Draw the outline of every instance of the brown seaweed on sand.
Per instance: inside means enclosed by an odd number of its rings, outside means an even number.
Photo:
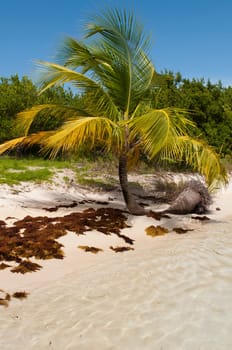
[[[23,299],[27,297],[30,294],[24,291],[16,292],[11,295],[3,290],[1,289],[0,288],[0,293],[2,294],[0,298],[0,305],[5,306],[3,307],[8,307],[12,297],[20,299]]]
[[[0,220],[0,228],[7,226],[6,225],[6,223],[2,220]]]
[[[193,231],[193,229],[184,229],[180,227],[176,227],[172,229],[174,230],[173,231],[179,234],[184,234],[188,232],[189,231]]]
[[[121,238],[128,244],[133,244],[133,239],[119,233],[124,228],[129,227],[126,222],[127,218],[124,211],[112,208],[100,208],[96,209],[90,208],[80,212],[74,212],[64,216],[58,217],[36,216],[38,217],[27,216],[21,220],[16,221],[10,226],[6,226],[4,222],[0,222],[0,261],[2,269],[6,267],[6,262],[13,261],[20,264],[15,268],[11,269],[12,272],[24,273],[38,270],[42,266],[30,265],[28,262],[30,258],[43,259],[63,259],[64,255],[62,248],[64,246],[56,240],[68,232],[73,232],[78,235],[82,235],[88,231],[95,230],[104,234],[109,235],[114,234]]]
[[[13,293],[12,297],[19,299],[23,299],[28,298],[26,297],[30,294],[27,292],[23,291],[21,292],[17,292]]]
[[[167,229],[158,225],[159,226],[150,225],[152,226],[150,226],[145,229],[146,234],[153,237],[164,235],[169,232]]]
[[[28,260],[23,260],[25,261],[20,262],[20,264],[16,267],[12,269],[11,268],[11,272],[16,273],[20,273],[24,274],[28,272],[31,272],[36,271],[41,269],[41,265],[32,262]]]
[[[116,253],[121,252],[132,250],[134,250],[134,248],[125,246],[115,247],[110,246],[110,249],[116,252]]]
[[[7,307],[9,306],[9,301],[5,299],[0,298],[0,305]]]
[[[155,219],[156,220],[160,221],[162,217],[163,218],[169,218],[171,217],[167,214],[163,212],[155,212],[151,210],[147,213],[148,218],[149,217],[151,217]]]
[[[0,270],[3,270],[9,267],[12,267],[10,265],[3,263],[1,263],[0,266]]]
[[[49,208],[42,208],[45,210],[51,212],[57,211],[60,208],[73,208],[77,206],[78,206],[78,202],[74,201],[72,203],[68,204],[57,205],[57,206]]]
[[[125,243],[133,245],[134,244],[134,240],[127,236],[119,233],[117,235],[118,237],[123,239],[125,242]]]
[[[206,216],[193,216],[190,218],[202,221],[206,221],[210,220],[210,218]]]
[[[8,307],[9,303],[9,302],[11,298],[10,294],[5,292],[5,291],[0,289],[0,295],[1,293],[0,301],[0,305],[5,306],[3,307]]]
[[[95,254],[101,251],[104,251],[100,248],[99,248],[91,246],[79,246],[77,247],[85,251],[86,252],[90,252]]]

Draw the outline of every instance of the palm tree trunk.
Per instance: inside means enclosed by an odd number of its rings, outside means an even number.
[[[122,191],[125,202],[128,209],[131,214],[136,215],[143,215],[146,213],[145,212],[144,208],[139,205],[132,194],[129,189],[127,171],[127,156],[122,154],[119,158],[119,178]]]

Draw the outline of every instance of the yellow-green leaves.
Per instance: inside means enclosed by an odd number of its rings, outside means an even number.
[[[210,189],[212,190],[217,187],[220,182],[227,183],[228,179],[227,173],[220,161],[219,155],[214,151],[214,149],[201,140],[194,139],[187,135],[179,137],[176,141],[176,144],[170,144],[169,147],[176,147],[179,152],[179,160],[181,160],[192,167],[193,169],[203,175]]]
[[[66,151],[70,150],[75,151],[83,145],[87,145],[89,149],[93,148],[93,147],[98,145],[103,146],[108,150],[113,150],[118,151],[122,146],[122,136],[120,128],[114,122],[107,118],[101,117],[84,117],[82,118],[74,119],[67,122],[55,133],[51,136],[45,141],[45,148],[51,151],[51,156],[55,157],[59,150]]]
[[[164,145],[172,140],[174,143],[175,138],[186,133],[187,126],[193,126],[193,123],[186,118],[184,111],[177,109],[172,109],[168,108],[158,110],[152,109],[148,112],[138,117],[133,118],[129,123],[133,133],[142,139],[143,145],[145,151],[151,158],[155,157]]]

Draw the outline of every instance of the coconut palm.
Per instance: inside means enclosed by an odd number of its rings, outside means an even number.
[[[68,83],[87,96],[88,102],[83,110],[74,107],[51,105],[40,105],[18,114],[18,124],[24,132],[24,136],[7,142],[0,146],[1,153],[21,145],[30,145],[39,142],[45,151],[50,151],[51,156],[55,157],[60,151],[77,151],[83,144],[92,149],[97,145],[103,146],[106,150],[114,153],[118,158],[119,178],[123,194],[128,210],[133,214],[143,214],[144,210],[135,201],[128,187],[128,160],[137,159],[135,155],[141,152],[146,153],[149,158],[159,157],[184,161],[194,169],[204,175],[207,182],[210,186],[217,181],[226,181],[226,173],[213,149],[203,142],[192,138],[188,134],[189,127],[194,127],[193,123],[186,117],[186,111],[174,108],[158,109],[153,109],[151,104],[156,88],[156,73],[153,65],[149,57],[150,37],[146,35],[143,28],[133,15],[125,11],[109,10],[94,17],[86,24],[83,39],[79,41],[70,37],[66,39],[60,51],[57,63],[38,62],[38,68],[40,75],[39,83],[41,92],[52,87]],[[66,121],[61,127],[53,131],[42,131],[36,134],[31,133],[33,123],[38,115],[43,110],[43,117],[61,114]]]

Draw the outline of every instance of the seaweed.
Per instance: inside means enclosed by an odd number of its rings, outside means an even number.
[[[207,221],[211,219],[206,216],[193,216],[190,218],[197,220],[203,221]]]
[[[3,307],[8,307],[12,297],[20,299],[23,299],[27,297],[30,294],[24,291],[22,292],[16,292],[11,295],[3,290],[1,288],[0,291],[3,295],[4,296],[0,297],[0,305],[5,306]]]
[[[133,245],[135,240],[134,240],[127,236],[119,233],[117,233],[117,235],[118,237],[123,239],[125,242],[125,243]]]
[[[6,225],[6,223],[2,220],[0,220],[0,228],[7,226]]]
[[[155,219],[156,220],[160,221],[162,217],[163,218],[170,218],[170,216],[169,215],[164,213],[165,212],[155,212],[151,210],[147,213],[148,218],[149,217],[151,217]]]
[[[24,274],[30,272],[36,271],[41,269],[41,265],[32,262],[28,260],[23,260],[25,261],[20,262],[20,264],[11,270],[11,272],[16,273],[20,273]]]
[[[95,254],[101,251],[104,251],[100,248],[99,248],[91,246],[79,246],[77,247],[85,251],[86,252],[90,252]]]
[[[9,267],[10,267],[12,266],[4,263],[1,263],[0,266],[0,270],[3,270]]]
[[[5,291],[0,289],[0,293],[2,294],[0,298],[0,305],[5,306],[3,307],[7,307],[9,306],[9,302],[11,298],[10,294],[5,292]]]
[[[28,298],[26,297],[30,294],[27,292],[23,291],[21,292],[17,292],[13,293],[12,297],[19,299],[23,299]]]
[[[125,246],[115,247],[110,246],[110,249],[116,252],[116,253],[121,252],[132,250],[134,250],[134,248]]]
[[[9,301],[5,299],[1,298],[0,299],[0,305],[7,307],[9,306]]]
[[[78,206],[78,202],[74,201],[70,204],[66,204],[58,205],[54,207],[48,208],[42,208],[45,210],[51,212],[57,211],[60,208],[73,208],[77,206]]]
[[[193,231],[193,229],[184,229],[179,227],[175,227],[174,229],[173,227],[173,231],[177,233],[178,234],[184,234],[188,232],[189,231]]]
[[[152,225],[148,227],[145,230],[146,234],[153,237],[164,235],[169,232],[166,228],[160,226],[156,226]]]
[[[12,272],[24,273],[38,270],[42,266],[30,265],[28,262],[30,258],[43,259],[64,259],[63,245],[56,240],[71,231],[79,235],[84,235],[87,231],[96,230],[106,235],[114,234],[121,238],[127,243],[132,245],[134,240],[120,233],[123,228],[130,227],[126,222],[127,218],[124,211],[112,208],[99,208],[97,209],[89,208],[81,212],[75,212],[59,217],[53,217],[41,216],[33,217],[28,215],[21,220],[16,220],[12,226],[6,226],[4,222],[0,222],[0,262],[4,262],[0,266],[0,270],[10,266],[6,266],[5,262],[9,262],[13,261],[19,264],[16,268],[11,269]]]

